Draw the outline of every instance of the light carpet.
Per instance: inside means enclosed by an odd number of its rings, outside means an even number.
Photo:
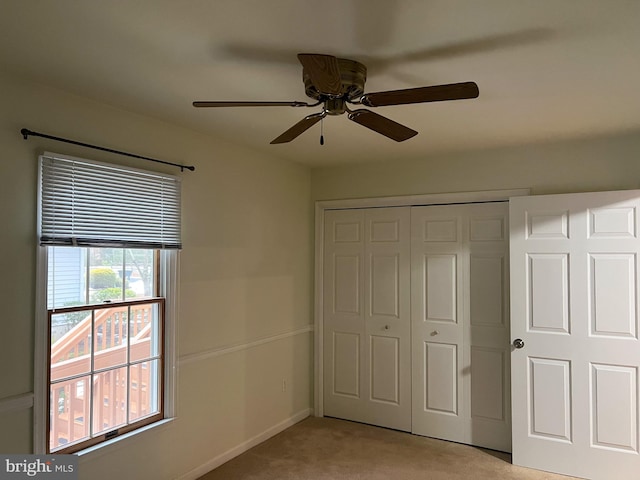
[[[557,480],[574,478],[511,465],[509,454],[423,437],[388,429],[336,419],[310,417],[202,476],[199,480],[360,480],[450,480],[463,479],[486,480]]]

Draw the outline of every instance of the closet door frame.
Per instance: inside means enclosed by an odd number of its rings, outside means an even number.
[[[314,303],[314,415],[318,417],[324,416],[323,353],[324,339],[323,304],[324,298],[323,285],[324,273],[323,269],[324,237],[324,212],[328,210],[358,208],[441,205],[467,203],[506,201],[513,197],[530,195],[530,188],[518,189],[432,194],[336,200],[315,201],[315,262]]]

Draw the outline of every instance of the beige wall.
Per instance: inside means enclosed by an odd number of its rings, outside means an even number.
[[[35,305],[36,211],[37,155],[43,150],[154,169],[159,167],[126,158],[33,137],[26,141],[18,134],[21,127],[196,166],[196,172],[183,172],[183,250],[181,254],[179,334],[178,418],[172,423],[121,442],[119,446],[81,459],[80,479],[176,479],[295,415],[306,412],[311,406],[312,371],[311,294],[311,239],[310,174],[308,168],[260,155],[185,129],[9,77],[0,77],[0,236],[3,253],[0,257],[0,303],[2,307],[0,338],[0,412],[5,399],[33,391],[33,346]],[[27,453],[32,450],[31,408],[0,413],[0,453]],[[255,342],[275,335],[276,339],[220,355],[218,349]],[[282,392],[282,380],[287,381],[287,392]]]
[[[560,193],[640,188],[640,131],[613,137],[587,139],[508,148],[452,155],[409,161],[395,160],[377,164],[313,169],[312,174],[312,199],[317,200],[404,195],[523,188],[531,188],[532,194]]]

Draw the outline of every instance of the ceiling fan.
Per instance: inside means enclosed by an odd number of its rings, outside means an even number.
[[[307,116],[269,143],[273,144],[288,143],[328,115],[339,115],[347,113],[349,119],[372,130],[398,142],[404,141],[415,136],[418,132],[383,116],[366,109],[350,109],[348,104],[374,107],[442,101],[476,98],[479,94],[478,86],[473,82],[469,82],[369,93],[364,93],[367,69],[363,64],[353,60],[338,58],[331,55],[305,53],[296,55],[303,67],[303,78],[306,96],[318,101],[314,103],[291,101],[193,101],[193,107],[254,107],[273,106],[314,107],[322,105],[322,111]]]

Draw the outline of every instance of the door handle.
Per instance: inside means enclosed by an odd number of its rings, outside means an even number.
[[[520,349],[524,347],[525,344],[523,340],[518,338],[513,341],[513,345],[516,349]]]

